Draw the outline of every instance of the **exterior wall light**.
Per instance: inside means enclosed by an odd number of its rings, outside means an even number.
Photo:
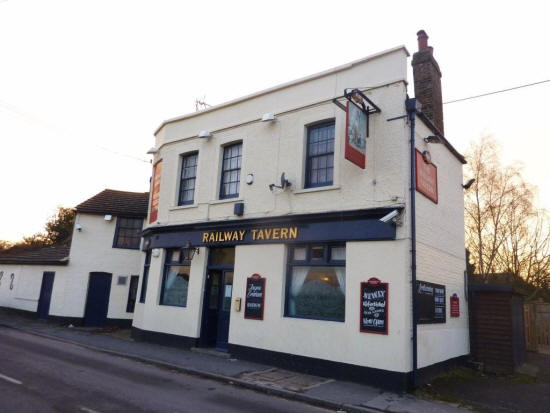
[[[158,149],[154,146],[150,148],[147,152],[147,154],[153,155],[157,153],[158,153]]]
[[[261,121],[263,122],[267,122],[276,120],[276,118],[274,114],[270,113],[266,113],[262,115]]]
[[[108,214],[104,216],[104,220],[107,221],[111,221],[112,219],[112,215]]]
[[[424,137],[424,142],[429,143],[442,143],[442,139],[438,136],[432,135],[433,136],[429,136],[425,138]]]
[[[193,247],[190,241],[188,241],[184,247],[182,249],[183,259],[186,261],[191,261],[193,258],[195,254],[199,254],[201,250],[197,247]]]
[[[211,138],[212,136],[211,132],[207,130],[201,130],[198,135],[199,138]]]

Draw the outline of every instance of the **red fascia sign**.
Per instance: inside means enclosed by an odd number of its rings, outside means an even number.
[[[460,313],[459,298],[455,292],[450,298],[450,316],[453,317],[459,317]]]
[[[151,195],[150,214],[149,219],[149,223],[152,223],[156,221],[158,217],[159,196],[160,188],[160,183],[162,167],[162,161],[159,161],[154,165],[153,170],[153,174]]]
[[[416,190],[425,196],[437,205],[438,201],[437,167],[431,161],[427,161],[421,152],[417,149],[415,149],[415,155],[416,165],[415,172]]]
[[[349,101],[347,102],[346,119],[346,131],[345,154],[345,159],[346,159],[363,169],[365,169],[366,163],[366,150],[367,128],[367,116],[360,107]]]

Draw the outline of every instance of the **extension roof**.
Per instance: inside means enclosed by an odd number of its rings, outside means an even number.
[[[15,264],[38,265],[67,265],[69,260],[70,247],[65,245],[60,245],[58,246],[51,246],[33,250],[22,250],[18,248],[14,248],[0,252],[0,263],[5,264]]]
[[[79,213],[100,214],[108,214],[118,216],[145,218],[147,215],[149,192],[128,192],[109,189],[105,190],[76,206],[75,210]]]

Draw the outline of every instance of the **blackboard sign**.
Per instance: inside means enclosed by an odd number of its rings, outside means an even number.
[[[383,283],[376,278],[372,278],[365,282],[361,282],[360,294],[360,331],[369,333],[388,334],[388,283]]]
[[[247,278],[244,316],[248,319],[263,320],[265,293],[265,279],[258,274],[253,274],[252,276]]]
[[[418,280],[416,285],[417,287],[417,294],[418,312],[417,321],[419,324],[442,323],[446,323],[446,293],[445,286]]]

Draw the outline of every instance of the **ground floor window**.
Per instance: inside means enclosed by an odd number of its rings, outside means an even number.
[[[166,254],[161,292],[160,304],[163,305],[186,307],[187,303],[188,289],[190,274],[190,261],[184,261],[182,251],[178,249],[168,249]]]
[[[291,247],[289,253],[286,292],[285,316],[292,317],[316,319],[335,321],[345,321],[345,245],[306,245]]]

